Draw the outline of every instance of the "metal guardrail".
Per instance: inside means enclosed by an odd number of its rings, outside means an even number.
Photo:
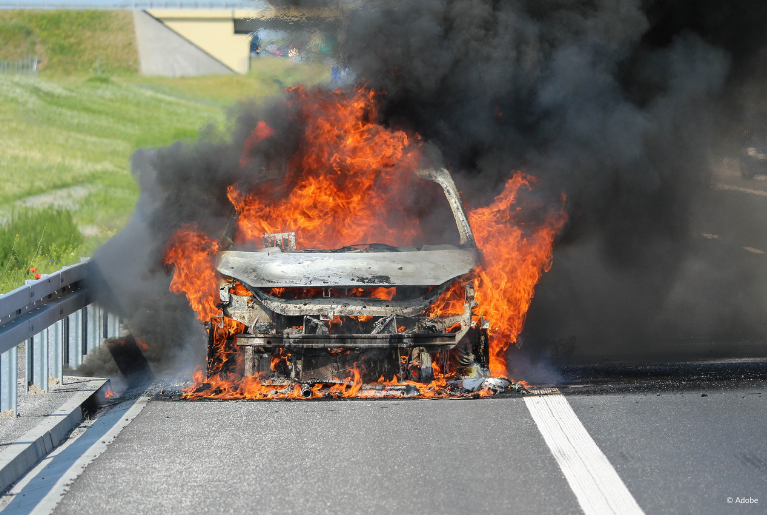
[[[29,281],[23,286],[0,296],[0,411],[13,409],[16,416],[18,412],[18,345],[25,342],[25,393],[33,385],[47,393],[49,388],[49,378],[57,378],[63,384],[63,370],[65,365],[74,368],[82,364],[84,356],[101,346],[102,339],[120,336],[120,320],[92,302],[92,295],[85,285],[91,265],[90,259],[83,258],[79,264],[63,268],[57,272],[42,277],[38,280]]]
[[[38,75],[38,55],[29,55],[16,61],[0,61],[0,75],[19,75],[37,77]]]
[[[255,5],[252,1],[229,2],[162,0],[149,1],[120,1],[114,2],[92,3],[38,2],[26,2],[20,1],[12,2],[0,2],[0,9],[11,10],[127,10],[170,9],[214,10],[231,9],[252,9]]]

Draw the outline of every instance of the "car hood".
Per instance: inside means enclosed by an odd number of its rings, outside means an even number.
[[[283,252],[278,249],[266,249],[257,252],[237,251],[225,251],[220,254],[217,264],[217,270],[224,275],[231,277],[253,288],[289,287],[294,288],[329,287],[428,286],[439,285],[470,272],[480,262],[480,252],[475,248],[456,248],[450,249],[420,250],[392,252]]]

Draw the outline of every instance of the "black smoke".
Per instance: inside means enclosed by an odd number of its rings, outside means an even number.
[[[637,349],[659,349],[658,339],[763,337],[759,314],[767,300],[753,291],[757,272],[742,270],[720,250],[711,251],[699,235],[711,197],[712,163],[736,146],[734,133],[760,117],[751,108],[763,79],[767,5],[754,1],[716,2],[712,0],[677,2],[625,0],[575,1],[420,0],[381,2],[311,1],[280,1],[280,6],[339,8],[345,17],[341,27],[342,60],[356,75],[356,82],[384,92],[380,122],[420,134],[434,152],[432,157],[453,171],[467,205],[475,207],[489,202],[514,170],[524,170],[539,178],[538,195],[558,203],[564,192],[570,221],[556,245],[553,268],[540,283],[520,342],[532,357],[638,354]],[[170,271],[161,264],[168,238],[182,224],[193,222],[212,235],[222,231],[232,211],[225,196],[226,186],[244,180],[258,184],[258,162],[244,175],[239,164],[243,143],[259,119],[274,123],[279,144],[267,155],[254,156],[264,167],[290,153],[296,121],[280,99],[266,105],[239,106],[233,135],[226,139],[208,130],[195,145],[180,144],[137,156],[133,167],[143,191],[132,221],[121,233],[96,253],[95,259],[112,286],[113,298],[138,336],[152,340],[164,356],[201,358],[205,339],[184,299],[169,293]],[[747,289],[747,302],[719,302]]]
[[[163,262],[170,240],[176,231],[185,226],[194,227],[217,241],[222,238],[233,215],[233,207],[227,196],[227,187],[238,183],[246,192],[284,167],[284,159],[293,153],[299,131],[294,111],[279,98],[258,105],[243,102],[230,115],[234,122],[232,132],[224,137],[215,126],[203,128],[198,141],[192,144],[179,142],[164,148],[138,150],[133,154],[131,166],[133,174],[140,187],[140,196],[132,216],[125,228],[95,252],[93,257],[97,272],[92,279],[92,287],[100,296],[98,301],[110,311],[121,315],[134,336],[149,345],[148,358],[159,373],[180,372],[204,364],[207,336],[185,297],[169,292],[173,270]],[[275,132],[274,143],[264,152],[251,156],[247,168],[240,165],[245,142],[259,120],[268,119]]]
[[[733,341],[762,339],[766,336],[762,319],[767,303],[763,267],[732,259],[733,249],[712,248],[699,232],[710,225],[704,218],[725,218],[712,212],[721,200],[711,194],[712,165],[737,146],[736,132],[761,117],[753,98],[764,82],[767,5],[759,2],[521,1],[428,1],[383,3],[356,12],[349,22],[346,45],[348,62],[360,81],[386,92],[385,117],[391,125],[408,127],[439,147],[447,164],[456,175],[467,203],[479,206],[495,195],[512,170],[522,169],[541,179],[541,188],[552,193],[565,192],[571,222],[556,245],[553,269],[539,285],[520,344],[533,356],[573,358],[595,356],[625,357],[734,355],[743,350],[726,346]],[[747,225],[755,234],[760,231],[752,219]]]

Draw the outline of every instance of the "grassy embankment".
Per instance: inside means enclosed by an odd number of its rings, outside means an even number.
[[[129,169],[129,157],[136,148],[167,145],[179,139],[193,141],[201,128],[211,123],[226,131],[226,111],[238,100],[279,94],[286,85],[301,83],[310,84],[327,80],[329,73],[326,67],[267,58],[248,76],[214,76],[176,79],[138,76],[136,52],[131,13],[98,11],[52,12],[0,11],[0,60],[17,59],[32,52],[40,55],[40,79],[0,76],[0,210],[0,293],[9,291],[33,276],[28,268],[37,268],[38,273],[50,273],[87,255],[127,222],[139,193]]]

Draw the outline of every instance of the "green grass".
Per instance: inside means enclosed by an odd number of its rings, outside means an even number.
[[[61,202],[70,210],[73,223],[86,233],[83,243],[68,254],[39,260],[38,266],[42,274],[79,261],[80,256],[88,256],[100,244],[124,226],[131,214],[139,193],[137,185],[130,172],[129,157],[139,147],[165,146],[180,139],[190,141],[196,139],[201,129],[211,124],[226,132],[228,127],[227,112],[238,100],[262,98],[281,93],[283,86],[302,81],[310,84],[326,79],[325,69],[314,66],[303,67],[285,61],[264,72],[253,72],[247,76],[217,76],[178,79],[139,77],[63,77],[50,80],[0,76],[0,181],[0,220],[5,219],[20,205],[43,207],[53,202]],[[6,277],[0,286],[0,294],[24,283],[26,266]],[[61,200],[72,191],[79,193],[71,200]]]
[[[182,78],[158,77],[127,77],[122,79],[127,83],[139,85],[167,94],[224,106],[231,105],[234,101],[249,98],[257,98],[280,94],[286,87],[296,84],[312,85],[329,81],[330,75],[329,67],[320,63],[295,63],[285,59],[264,57],[252,60],[251,70],[247,76],[231,75],[216,75]]]
[[[46,251],[40,269],[45,269],[50,258],[54,270],[90,254],[102,242],[126,223],[138,197],[138,187],[130,172],[129,157],[138,147],[167,145],[179,139],[193,140],[199,129],[210,123],[224,125],[224,110],[219,107],[111,80],[63,79],[52,81],[0,75],[0,182],[0,219],[6,219],[21,205],[40,208],[56,202],[70,209],[72,221],[88,235],[66,255],[53,256]],[[7,291],[23,283],[24,276],[17,273],[5,276],[0,292]],[[53,225],[46,231],[48,237],[55,237],[60,226]],[[66,195],[73,191],[78,192],[72,199]],[[7,251],[7,238],[1,243]]]
[[[14,209],[0,230],[0,291],[7,291],[21,284],[24,279],[33,279],[35,273],[50,273],[75,259],[75,253],[82,251],[85,239],[73,219],[71,212],[63,209],[48,207],[41,209]]]
[[[196,138],[198,128],[209,122],[222,124],[223,114],[220,108],[138,87],[113,81],[69,80],[49,81],[15,77],[0,77],[0,162],[0,178],[4,184],[0,197],[0,206],[34,194],[81,184],[99,185],[106,189],[132,189],[134,199],[137,191],[129,172],[129,156],[137,147],[167,145],[178,139]]]
[[[31,53],[38,53],[40,61],[39,68],[41,76],[66,76],[91,74],[98,70],[102,73],[113,75],[134,75],[138,68],[138,58],[132,16],[131,12],[111,11],[42,11],[8,10],[0,12],[0,60],[16,60]]]

